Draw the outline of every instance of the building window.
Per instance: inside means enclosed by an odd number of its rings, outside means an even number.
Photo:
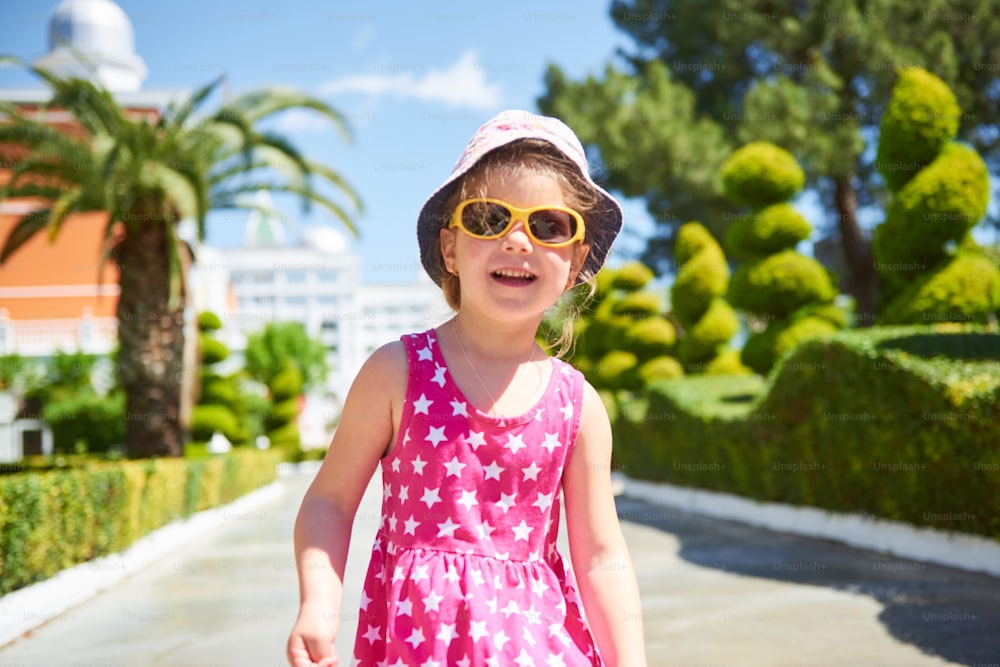
[[[338,275],[336,271],[319,271],[317,275],[318,282],[323,283],[335,283],[338,279]]]
[[[286,300],[287,305],[292,306],[306,306],[306,296],[289,296]]]
[[[301,284],[306,282],[306,273],[303,271],[290,271],[285,274],[286,280],[288,283],[297,284]]]

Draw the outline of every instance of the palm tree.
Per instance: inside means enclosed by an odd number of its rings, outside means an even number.
[[[127,113],[107,90],[87,80],[61,77],[14,57],[2,57],[0,64],[12,63],[25,67],[43,80],[53,93],[46,107],[71,113],[76,129],[67,132],[54,129],[10,104],[0,104],[0,162],[14,166],[6,183],[0,185],[0,200],[17,197],[37,202],[37,207],[19,219],[0,249],[0,265],[33,236],[44,233],[54,239],[70,213],[86,211],[107,211],[102,262],[112,260],[119,266],[118,339],[118,377],[126,395],[126,452],[130,457],[181,456],[187,433],[180,416],[184,338],[183,328],[189,248],[178,237],[178,224],[185,219],[195,220],[199,239],[204,239],[208,211],[217,209],[258,208],[251,195],[261,190],[295,194],[307,211],[312,203],[325,209],[356,234],[347,210],[313,184],[317,180],[360,211],[359,198],[336,170],[306,159],[285,137],[256,127],[261,120],[288,109],[310,109],[326,118],[348,140],[347,123],[341,114],[321,100],[287,88],[268,88],[239,95],[210,114],[198,113],[207,98],[223,84],[221,78],[201,88],[183,102],[170,105],[156,118]]]

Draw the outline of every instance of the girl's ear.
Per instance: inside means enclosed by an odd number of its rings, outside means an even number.
[[[440,248],[443,262],[446,272],[457,275],[456,252],[456,238],[457,230],[448,228],[444,228],[440,230]]]
[[[582,243],[574,247],[574,253],[572,258],[570,270],[565,290],[570,289],[574,287],[578,276],[590,251],[590,246]]]

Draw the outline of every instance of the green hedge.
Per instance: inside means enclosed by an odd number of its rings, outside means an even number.
[[[1000,448],[1000,336],[981,328],[948,324],[927,327],[891,327],[846,331],[808,341],[781,359],[766,381],[757,376],[691,376],[652,384],[641,397],[621,398],[614,423],[616,464],[631,476],[732,493],[761,500],[817,507],[839,512],[858,512],[937,529],[1000,537]]]
[[[232,500],[275,479],[280,456],[277,452],[241,451],[224,456],[191,461],[183,459],[155,459],[115,462],[95,462],[83,468],[42,472],[20,473],[0,477],[0,595],[48,578],[63,569],[124,549],[142,536],[175,520]]]

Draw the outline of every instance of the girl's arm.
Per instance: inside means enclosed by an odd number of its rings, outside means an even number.
[[[294,527],[294,544],[300,591],[300,612],[288,642],[287,653],[290,664],[296,667],[318,665],[323,666],[340,664],[332,647],[339,628],[343,577],[355,514],[380,458],[392,441],[406,388],[407,362],[405,348],[400,341],[381,347],[372,355],[359,372],[348,394],[337,429],[319,472],[304,496]]]
[[[576,445],[567,464],[563,482],[570,553],[587,617],[604,660],[610,667],[646,667],[642,614],[637,583],[631,559],[619,524],[611,482],[611,455],[612,437],[608,415],[598,393],[586,382],[580,429]]]

